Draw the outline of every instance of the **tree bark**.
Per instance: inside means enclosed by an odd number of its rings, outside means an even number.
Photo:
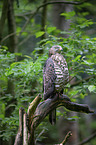
[[[34,118],[32,122],[32,123],[34,127],[34,130],[40,123],[49,113],[51,111],[58,107],[63,106],[67,109],[73,111],[85,113],[93,113],[94,111],[89,109],[88,105],[84,104],[80,104],[69,101],[68,100],[67,102],[65,97],[67,96],[64,96],[60,98],[55,100],[53,99],[47,99],[47,100],[40,103],[36,109],[34,116]]]
[[[15,31],[16,33],[16,25],[14,15],[14,0],[9,0],[8,3],[7,19],[8,25],[8,34],[14,33],[15,34],[10,37],[9,38],[8,44],[8,48],[11,53],[17,52],[17,39]],[[15,90],[14,90],[15,88],[14,81],[16,81],[11,78],[8,78],[7,88],[7,92],[6,93],[10,95],[11,95],[12,99],[9,99],[11,100],[7,102],[6,105],[5,117],[10,117],[10,116],[14,110],[15,108],[15,106],[17,102],[15,98]],[[10,145],[13,144],[14,140],[14,138],[10,138],[9,142],[7,142],[7,145],[10,144]],[[12,103],[12,107],[11,105]]]
[[[30,102],[30,105],[28,109],[29,126],[25,125],[19,124],[19,133],[18,131],[16,139],[17,137],[17,139],[21,138],[17,136],[20,136],[20,127],[21,129],[20,125],[22,126],[24,131],[24,127],[26,129],[23,134],[23,139],[24,141],[24,137],[27,141],[26,136],[28,136],[28,142],[25,141],[25,143],[31,145],[35,145],[35,141],[34,134],[35,130],[37,127],[49,113],[53,110],[58,107],[63,106],[69,110],[78,112],[89,113],[93,113],[94,111],[89,109],[88,105],[75,103],[70,101],[70,99],[65,95],[59,96],[61,95],[57,96],[54,96],[54,99],[50,99],[50,98],[40,103],[39,103],[41,99],[41,95],[38,95],[32,102],[31,104]],[[26,124],[27,117],[25,117],[24,121]],[[63,143],[67,141],[67,137],[66,137],[64,142]],[[28,128],[28,134],[26,131]],[[15,143],[16,142],[18,143],[18,139],[17,142],[15,139]],[[22,122],[22,119],[20,119],[21,121]],[[17,145],[16,143],[15,145]],[[20,115],[19,116],[20,118]]]
[[[55,95],[54,98],[56,99],[48,99],[40,103],[39,104],[36,109],[34,113],[34,117],[32,121],[30,135],[29,141],[30,139],[30,144],[28,145],[34,145],[34,139],[32,139],[32,137],[34,138],[34,132],[37,127],[49,113],[50,112],[56,108],[62,106],[63,106],[69,110],[78,112],[89,113],[93,113],[94,111],[89,109],[88,105],[75,103],[70,101],[70,99],[64,95],[58,98],[55,98]]]
[[[24,110],[25,109],[21,108],[19,110],[19,128],[18,132],[16,136],[14,145],[22,145],[23,143],[23,120]]]
[[[44,6],[42,12],[41,25],[41,30],[44,31],[46,30],[44,29],[46,24],[47,14],[47,6]],[[46,34],[42,35],[41,40],[44,39],[45,39],[45,35]],[[47,0],[44,0],[43,3],[43,4],[47,2]]]
[[[7,18],[8,4],[9,0],[3,0],[3,4],[1,17],[0,22],[0,45],[1,43],[2,38],[3,34],[3,31],[5,23],[6,18]]]
[[[8,34],[10,34],[16,32],[16,25],[14,15],[14,0],[9,0],[8,7],[7,20],[8,18]],[[10,77],[8,80],[7,94],[11,94],[12,98],[8,103],[7,101],[7,106],[13,103],[14,104],[16,104],[16,99],[14,98],[15,94],[14,89],[15,88],[14,83],[14,79],[13,81]],[[9,36],[9,40],[8,47],[10,52],[13,53],[17,51],[17,45],[16,47],[17,43],[17,38],[15,33],[14,36],[13,34],[10,38]],[[6,114],[7,117],[10,116],[14,109],[14,107],[10,107],[12,108],[7,109],[5,114]]]
[[[41,31],[45,31],[45,27],[47,18],[47,5],[45,5],[42,9],[41,22]],[[45,33],[41,36],[41,40],[42,40],[46,38],[46,34]],[[42,56],[43,52],[43,49],[41,49],[40,51],[39,49],[39,54],[41,54]],[[43,4],[47,2],[47,0],[43,0]],[[44,43],[42,42],[40,45],[42,45]]]
[[[28,114],[24,113],[23,120],[24,124],[23,129],[24,129],[23,134],[23,145],[28,145],[28,132],[27,119],[27,115]]]
[[[16,33],[16,26],[14,14],[14,0],[9,0],[8,7],[8,34],[14,33],[14,35],[10,36],[9,39],[9,51],[12,53],[17,52],[17,37],[15,31]]]

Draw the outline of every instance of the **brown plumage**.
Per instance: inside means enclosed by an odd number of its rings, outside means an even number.
[[[56,45],[51,48],[50,47],[49,53],[49,57],[46,61],[43,69],[43,82],[44,96],[44,100],[49,99],[47,98],[52,98],[57,94],[63,93],[64,85],[68,82],[69,78],[69,75],[67,63],[64,57],[60,53],[62,49],[62,47],[58,45]],[[49,115],[49,121],[52,123],[50,124],[55,124],[56,122],[56,110],[53,110]]]

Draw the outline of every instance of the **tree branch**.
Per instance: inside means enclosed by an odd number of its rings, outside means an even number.
[[[29,109],[28,107],[28,112],[27,112],[29,120],[28,125],[28,126],[26,125],[27,117],[25,112],[25,114],[23,110],[21,110],[22,108],[20,109],[21,111],[19,111],[19,117],[20,121],[19,126],[19,130],[16,137],[15,142],[15,144],[14,145],[20,144],[21,143],[22,145],[22,140],[23,138],[23,140],[26,144],[27,145],[27,135],[28,137],[28,144],[31,145],[35,145],[35,143],[34,132],[36,128],[49,113],[53,110],[58,107],[63,106],[68,109],[72,111],[87,113],[93,113],[94,111],[90,109],[89,109],[88,105],[84,104],[80,104],[72,102],[70,100],[67,96],[63,94],[61,95],[57,95],[52,98],[54,99],[50,98],[49,99],[42,101],[44,102],[39,103],[41,99],[41,95],[39,94],[30,104]],[[60,144],[64,145],[70,136],[72,135],[70,131],[66,136],[62,143]],[[23,115],[24,113],[24,123],[25,121],[24,127],[22,121],[23,119]],[[26,131],[27,131],[27,127],[28,127],[28,134]],[[22,133],[23,133],[23,137],[22,138]],[[21,113],[22,113],[23,111],[23,113],[22,115]]]
[[[30,21],[37,13],[41,8],[47,6],[47,5],[58,4],[67,4],[76,5],[80,5],[84,3],[85,2],[91,1],[89,0],[85,0],[81,2],[73,2],[69,1],[71,2],[65,1],[55,1],[47,2],[43,4],[38,7],[37,8],[35,11],[29,18],[25,23],[19,35],[20,37],[21,34],[25,29],[27,25]],[[31,13],[32,13],[32,12],[31,11]]]
[[[94,111],[89,109],[88,105],[84,104],[80,104],[69,101],[71,100],[65,95],[60,96],[55,95],[53,99],[51,98],[50,100],[50,98],[46,100],[42,101],[44,102],[39,103],[33,115],[33,112],[32,114],[32,118],[30,131],[29,136],[29,145],[35,145],[34,132],[36,128],[49,113],[50,112],[56,108],[62,106],[63,106],[68,109],[72,111],[87,113],[93,113]]]
[[[89,0],[85,0],[81,2],[77,2],[65,1],[54,1],[46,2],[46,3],[39,6],[38,8],[40,9],[42,7],[47,6],[45,5],[56,4],[65,4],[76,5],[80,5],[84,3],[85,2],[91,1]]]
[[[86,1],[78,2],[72,2],[68,1],[70,2],[66,1],[55,1],[47,2],[43,4],[36,8],[38,9],[39,7],[39,9],[45,6],[53,4],[67,4],[76,5],[80,5],[84,3],[85,2],[91,1],[89,0],[84,0]],[[25,16],[33,15],[35,13],[31,11],[32,12],[28,12],[21,14],[17,14],[14,16],[18,17],[16,16],[23,17],[25,18]]]
[[[88,81],[92,78],[96,78],[96,75],[92,75],[92,76],[87,77],[83,79],[73,83],[74,84],[71,84],[70,88],[71,88],[80,84],[81,83],[86,82],[84,81]]]
[[[36,97],[30,104],[28,108],[28,113],[27,111],[28,117],[30,122],[32,122],[34,113],[36,109],[37,106],[42,98],[42,97],[39,93],[37,97],[36,95]]]
[[[72,137],[72,133],[73,132],[69,131],[62,142],[63,143],[57,144],[54,145],[65,145],[68,140],[70,137],[71,135]]]
[[[51,111],[58,107],[63,106],[69,110],[78,112],[89,113],[93,113],[94,111],[89,109],[88,105],[84,104],[80,104],[76,103],[70,101],[66,95],[64,95],[58,98],[54,97],[56,99],[50,99],[50,98],[40,103],[39,104],[36,109],[35,114],[34,112],[34,117],[32,123],[32,127],[35,129],[40,123],[49,113]]]
[[[10,37],[16,34],[19,34],[21,32],[15,32],[11,33],[4,37],[1,41],[2,42],[9,38]],[[33,31],[28,32],[30,31],[22,31],[27,33],[30,34],[30,36],[29,37],[21,41],[18,45],[19,46],[23,44],[26,40],[26,39],[30,39],[28,38],[31,36],[32,32]]]
[[[96,137],[96,132],[92,134],[92,135],[85,139],[80,143],[77,145],[83,145],[89,142],[94,138]]]
[[[68,140],[71,135],[72,137],[72,134],[70,130],[65,137],[65,138],[61,144],[59,145],[65,145],[65,144]]]

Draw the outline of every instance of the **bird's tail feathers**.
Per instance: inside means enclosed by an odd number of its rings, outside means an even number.
[[[49,120],[52,125],[55,125],[56,123],[56,109],[54,110],[51,112],[50,112],[49,116]]]

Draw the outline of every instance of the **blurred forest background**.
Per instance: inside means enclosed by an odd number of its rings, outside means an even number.
[[[48,51],[50,47],[54,45],[58,45],[62,46],[64,55],[68,64],[70,78],[74,77],[74,79],[66,85],[65,93],[73,102],[77,102],[83,104],[88,104],[90,108],[96,111],[96,44],[96,0],[76,0],[66,0],[66,2],[57,0],[22,0],[1,0],[0,3],[0,145],[13,145],[18,128],[19,122],[19,108],[22,107],[27,111],[28,105],[40,92],[43,97],[42,81],[43,83],[43,72],[42,72],[45,61],[48,57]],[[95,137],[89,141],[86,145],[96,145],[96,113],[90,114],[78,113],[69,111],[63,107],[57,108],[57,124],[53,127],[49,122],[48,117],[45,118],[41,124],[40,124],[35,132],[36,144],[44,145],[45,144],[59,144],[64,138],[68,131],[72,131],[72,135],[66,144],[67,145],[80,145],[79,143],[92,135]]]

